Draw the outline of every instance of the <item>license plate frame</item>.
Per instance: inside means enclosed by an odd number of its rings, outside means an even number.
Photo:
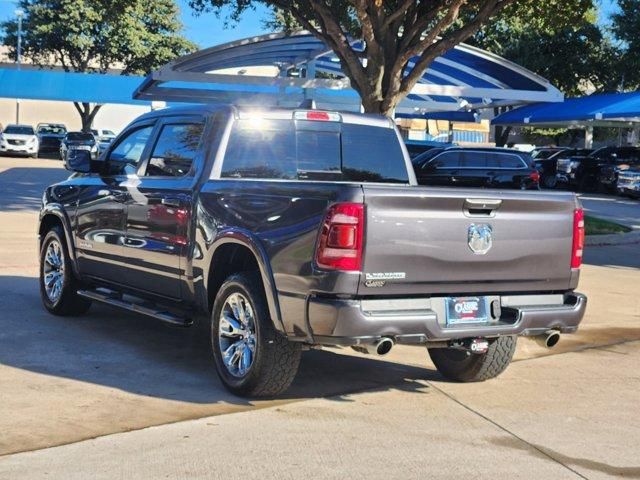
[[[481,296],[466,296],[464,297],[449,297],[445,298],[445,318],[447,327],[451,327],[469,325],[486,325],[491,321],[489,309],[489,303],[487,297]]]

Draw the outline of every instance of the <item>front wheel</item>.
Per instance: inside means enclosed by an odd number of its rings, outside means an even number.
[[[259,275],[252,273],[241,273],[229,277],[220,288],[214,303],[211,321],[211,342],[216,369],[225,387],[235,394],[245,396],[275,396],[285,391],[291,384],[297,372],[301,355],[301,345],[290,342],[274,328],[266,303],[263,286]]]
[[[484,381],[496,377],[502,373],[510,363],[516,348],[517,342],[517,336],[502,336],[490,342],[488,350],[483,354],[477,354],[464,350],[445,348],[428,349],[431,359],[440,373],[448,379],[460,382],[475,382]]]
[[[40,293],[43,304],[48,311],[56,315],[65,316],[82,315],[91,307],[91,301],[76,294],[79,286],[73,274],[71,262],[65,242],[65,237],[61,227],[53,227],[45,236],[42,242],[40,257]]]

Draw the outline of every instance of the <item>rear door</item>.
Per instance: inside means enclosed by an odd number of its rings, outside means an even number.
[[[359,295],[373,295],[500,292],[519,291],[549,291],[569,288],[573,216],[575,201],[572,193],[510,191],[501,192],[457,189],[441,189],[421,187],[383,186],[365,184],[363,188],[366,208],[366,235],[363,266]],[[471,240],[474,230],[480,227],[490,230],[488,252],[474,251]],[[384,285],[367,287],[367,280],[384,280]]]
[[[127,284],[133,288],[172,298],[181,298],[180,286],[183,264],[189,241],[189,227],[198,168],[204,163],[200,147],[205,125],[203,117],[170,117],[162,120],[157,126],[148,157],[142,165],[137,174],[129,177],[124,185],[128,193],[128,206],[124,246],[130,269],[127,276]]]

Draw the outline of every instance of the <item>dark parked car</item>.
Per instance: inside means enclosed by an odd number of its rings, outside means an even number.
[[[443,375],[458,381],[482,381],[499,375],[510,363],[519,335],[533,336],[551,347],[562,333],[575,332],[586,310],[586,297],[574,291],[578,284],[584,240],[583,211],[573,193],[430,188],[418,186],[395,123],[386,117],[312,110],[271,109],[260,111],[210,105],[157,110],[141,116],[123,131],[97,161],[85,150],[71,150],[64,165],[76,174],[44,191],[39,226],[41,300],[47,310],[56,315],[85,314],[93,300],[142,314],[184,328],[201,321],[221,381],[233,393],[254,396],[273,396],[285,390],[296,375],[302,350],[318,346],[351,346],[361,352],[383,355],[399,343],[422,345]]]
[[[640,197],[640,165],[636,164],[636,165],[624,170],[619,171],[617,176],[616,189],[619,194],[632,197]]]
[[[541,159],[545,159],[550,157],[560,152],[568,149],[568,147],[538,147],[531,151],[531,155],[534,160]]]
[[[559,183],[586,192],[592,192],[597,190],[601,186],[600,182],[601,174],[609,166],[616,167],[629,162],[637,162],[640,157],[640,148],[634,147],[605,147],[599,149],[584,157],[578,156],[558,160],[557,165],[557,178]],[[602,185],[605,188],[615,188],[615,175],[611,174],[608,178],[608,182]]]
[[[434,149],[416,157],[412,161],[418,182],[420,185],[518,189],[539,189],[539,174],[533,164],[533,160],[529,154],[520,151],[502,148],[490,148],[455,147],[444,149]]]
[[[598,184],[599,188],[610,193],[616,192],[618,190],[618,186],[620,175],[626,172],[632,174],[637,171],[640,164],[640,154],[638,157],[625,160],[615,164],[605,165],[600,167],[598,178]]]
[[[559,149],[551,149],[541,150],[537,156],[534,156],[534,163],[541,176],[540,182],[543,187],[548,188],[556,188],[557,184],[557,164],[558,160],[578,156],[588,156],[593,151],[590,149],[581,149],[561,148]]]
[[[409,154],[410,158],[415,158],[417,156],[434,148],[446,148],[450,147],[455,146],[455,144],[446,142],[428,141],[409,140],[405,140],[405,145]]]
[[[94,159],[97,158],[99,152],[97,140],[92,133],[78,132],[68,132],[65,136],[60,145],[60,158],[64,160],[68,151],[71,150],[84,150],[89,151]]]
[[[53,153],[57,153],[60,149],[61,143],[67,132],[67,127],[63,124],[41,123],[36,126],[36,131],[39,141],[39,150],[38,154]]]

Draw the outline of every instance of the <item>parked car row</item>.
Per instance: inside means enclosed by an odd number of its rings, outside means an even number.
[[[540,175],[530,154],[515,150],[503,148],[465,147],[435,147],[413,158],[412,162],[419,185],[470,187],[508,189],[539,189]]]
[[[0,154],[23,155],[35,158],[40,155],[51,154],[59,154],[62,160],[69,149],[89,149],[96,158],[102,151],[106,150],[116,136],[112,130],[104,129],[92,129],[91,133],[75,132],[69,132],[64,124],[39,123],[34,130],[32,125],[16,124],[8,125],[0,134]]]
[[[619,193],[640,196],[640,184],[637,180],[640,169],[640,147],[604,147],[596,150],[557,148],[545,148],[534,151],[533,155],[536,167],[540,173],[542,186],[546,188],[564,187],[583,192],[598,192]]]

